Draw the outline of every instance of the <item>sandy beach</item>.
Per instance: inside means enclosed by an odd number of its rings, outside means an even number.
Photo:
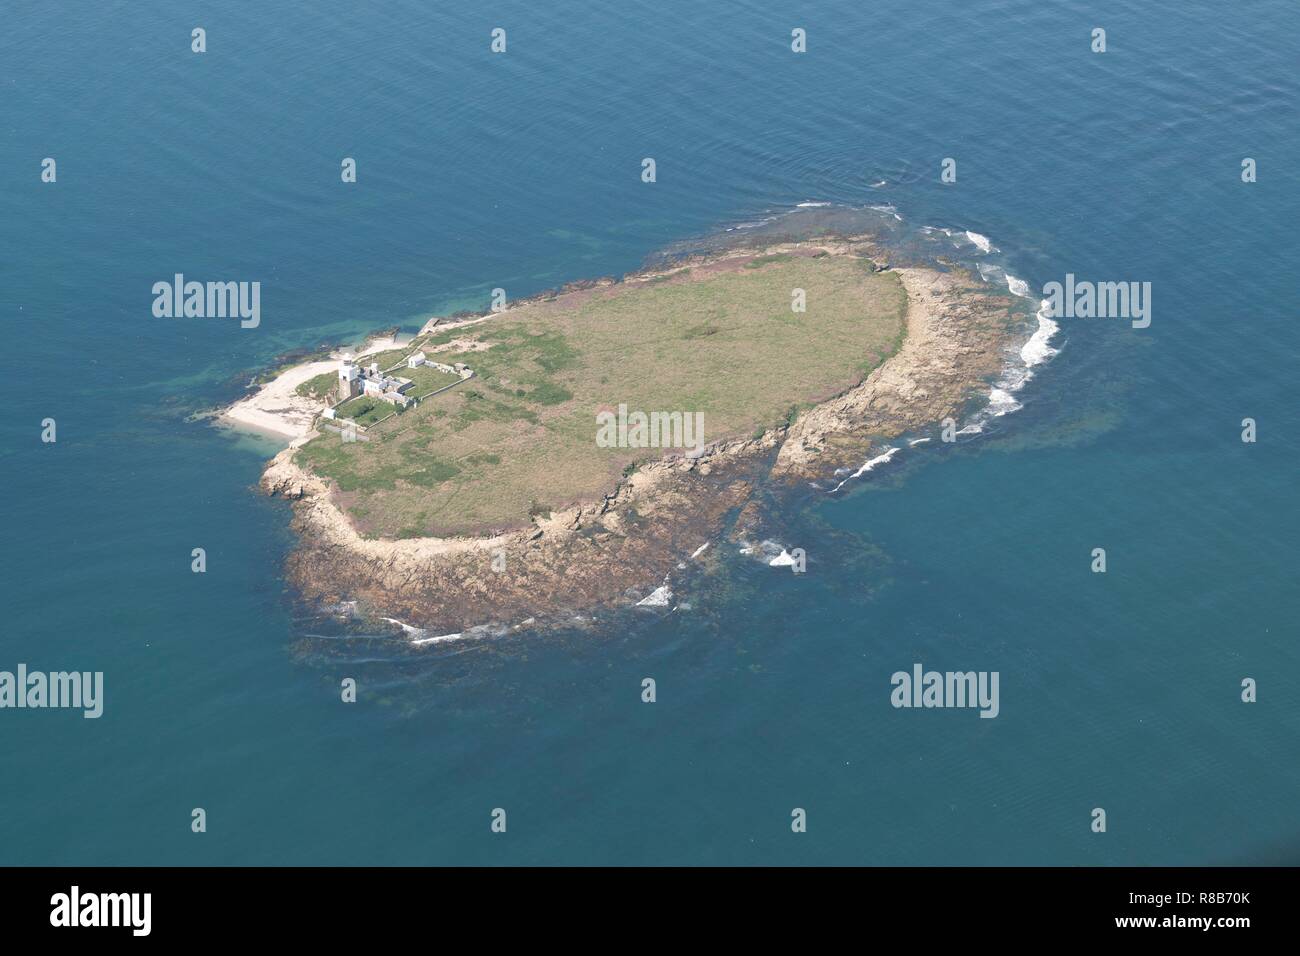
[[[367,341],[362,350],[338,349],[328,360],[312,362],[291,367],[249,395],[230,406],[217,418],[217,422],[228,427],[239,428],[277,437],[292,443],[310,436],[315,417],[327,406],[325,402],[297,394],[298,386],[316,376],[337,369],[339,361],[346,353],[358,358],[396,347],[396,340],[390,336]]]
[[[283,437],[291,441],[308,435],[316,415],[326,406],[324,402],[296,394],[297,387],[312,378],[338,367],[337,361],[321,361],[293,367],[232,406],[221,415],[217,422],[234,427],[242,427]]]

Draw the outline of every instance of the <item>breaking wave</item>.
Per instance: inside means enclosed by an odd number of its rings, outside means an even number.
[[[1020,410],[1024,405],[1014,397],[1034,376],[1034,368],[1055,356],[1059,350],[1050,345],[1050,341],[1059,330],[1059,325],[1052,319],[1048,300],[1041,300],[1036,315],[1037,328],[1018,351],[1019,362],[1010,362],[991,389],[988,404],[965,423],[957,434],[980,433],[989,421]],[[1006,284],[1011,293],[1020,297],[1030,298],[1030,288],[1026,281],[1005,273]]]
[[[868,460],[854,472],[840,481],[831,491],[832,494],[837,491],[848,482],[870,472],[881,465],[889,462],[902,448],[898,446],[891,446],[883,453]]]
[[[1050,343],[1059,330],[1059,324],[1052,318],[1049,301],[1041,300],[1035,316],[1037,327],[1014,354],[991,387],[986,404],[967,419],[955,434],[968,435],[981,433],[989,422],[1020,410],[1025,406],[1016,396],[1034,376],[1036,367],[1050,360],[1060,351]],[[1029,283],[990,263],[975,263],[979,277],[986,282],[1002,275],[1011,294],[1023,298],[1031,298]],[[962,231],[940,227],[922,226],[919,231],[926,237],[941,232],[959,246],[963,238],[985,253],[998,251],[987,237],[969,230]],[[893,459],[901,447],[892,447],[867,461],[853,473],[843,477],[828,493],[837,492],[848,482],[861,477]],[[907,447],[914,447],[930,439],[922,438],[910,440]],[[848,469],[840,469],[835,476],[844,476]]]

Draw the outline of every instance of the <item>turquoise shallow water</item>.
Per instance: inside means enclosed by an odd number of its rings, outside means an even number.
[[[499,4],[489,13],[409,2],[183,8],[153,0],[58,20],[36,3],[7,7],[0,56],[0,303],[17,376],[1,420],[4,492],[0,666],[105,671],[106,715],[94,722],[66,712],[0,711],[0,863],[984,863],[1155,864],[1294,862],[1300,852],[1300,667],[1296,647],[1296,279],[1297,25],[1294,4],[915,2],[877,9],[838,1],[791,13],[750,4]],[[811,201],[894,205],[909,223],[977,230],[1034,289],[1065,274],[1153,283],[1152,327],[1062,320],[1058,355],[1019,396],[1025,406],[977,441],[900,458],[846,495],[788,516],[789,541],[808,542],[810,573],[796,577],[739,560],[688,598],[694,610],[567,635],[458,644],[418,659],[376,642],[330,642],[285,591],[279,568],[291,541],[287,508],[252,491],[268,449],[186,418],[238,395],[251,373],[282,353],[459,308],[483,308],[494,285],[520,296],[574,279],[629,271],[657,250]],[[150,285],[173,274],[263,281],[261,328],[153,319]],[[912,665],[1001,672],[1001,716],[890,708],[888,675]],[[359,679],[362,702],[339,705],[338,679]],[[508,54],[488,54],[488,30],[508,28]],[[338,183],[339,159],[358,158],[357,186]],[[791,27],[808,29],[809,54],[789,53]],[[491,808],[508,808],[508,834],[488,832]],[[1087,51],[1092,26],[1108,29],[1108,53]],[[194,25],[208,29],[208,54],[188,53]],[[1239,182],[1241,157],[1258,159],[1259,183]],[[207,548],[209,572],[189,573],[190,548]],[[937,181],[944,156],[958,159],[958,184]],[[658,183],[639,183],[641,157],[657,158]],[[793,806],[809,810],[808,834],[790,834]],[[1239,702],[1241,678],[1258,680],[1259,703]],[[1087,572],[1096,546],[1108,549],[1108,574]],[[39,182],[42,157],[58,159],[58,183]],[[58,444],[39,443],[42,418],[58,420]],[[1108,833],[1088,831],[1094,806],[1108,809]],[[1245,416],[1260,423],[1256,445],[1238,440]],[[208,810],[208,833],[189,832],[194,806]],[[645,675],[658,680],[658,703],[639,702]]]

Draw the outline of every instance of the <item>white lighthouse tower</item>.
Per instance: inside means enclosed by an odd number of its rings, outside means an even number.
[[[338,386],[340,399],[342,400],[356,396],[360,390],[359,380],[360,376],[360,368],[349,358],[343,358],[338,371]]]

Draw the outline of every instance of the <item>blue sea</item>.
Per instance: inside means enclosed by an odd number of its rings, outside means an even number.
[[[103,671],[104,716],[61,710],[0,710],[0,864],[1246,864],[1300,862],[1300,658],[1297,266],[1300,10],[1291,0],[852,2],[427,3],[420,0],[56,5],[16,0],[0,16],[0,307],[9,351],[3,412],[0,669]],[[786,514],[783,544],[805,547],[809,570],[799,575],[736,557],[676,596],[692,607],[563,632],[455,642],[415,655],[396,638],[331,639],[283,582],[291,509],[255,489],[273,443],[217,429],[201,414],[233,400],[277,357],[462,309],[486,309],[494,286],[520,297],[578,279],[629,272],[658,251],[776,218],[805,202],[892,207],[905,223],[987,236],[996,262],[1035,290],[1066,277],[1152,283],[1152,324],[1061,318],[1055,355],[1015,397],[1024,406],[970,440],[918,449]],[[262,324],[153,317],[151,285],[174,276],[261,281]],[[893,708],[889,675],[917,664],[941,671],[998,671],[1001,713]],[[342,678],[358,681],[358,702],[340,702]],[[342,158],[357,160],[357,183],[341,183]],[[492,28],[507,30],[506,53],[490,52]],[[207,573],[191,573],[191,550],[206,549]],[[940,182],[942,159],[957,160],[957,182]],[[641,182],[642,158],[656,159],[657,183]],[[791,832],[792,808],[807,811],[807,833]],[[806,29],[807,53],[791,52],[792,29]],[[1093,548],[1106,549],[1107,573],[1091,572]],[[507,810],[507,833],[491,832],[493,809]],[[640,700],[645,676],[657,681],[656,703]],[[56,159],[57,181],[41,182],[43,158]],[[191,52],[193,28],[206,30],[206,53]],[[206,810],[206,833],[191,831],[192,809]]]

